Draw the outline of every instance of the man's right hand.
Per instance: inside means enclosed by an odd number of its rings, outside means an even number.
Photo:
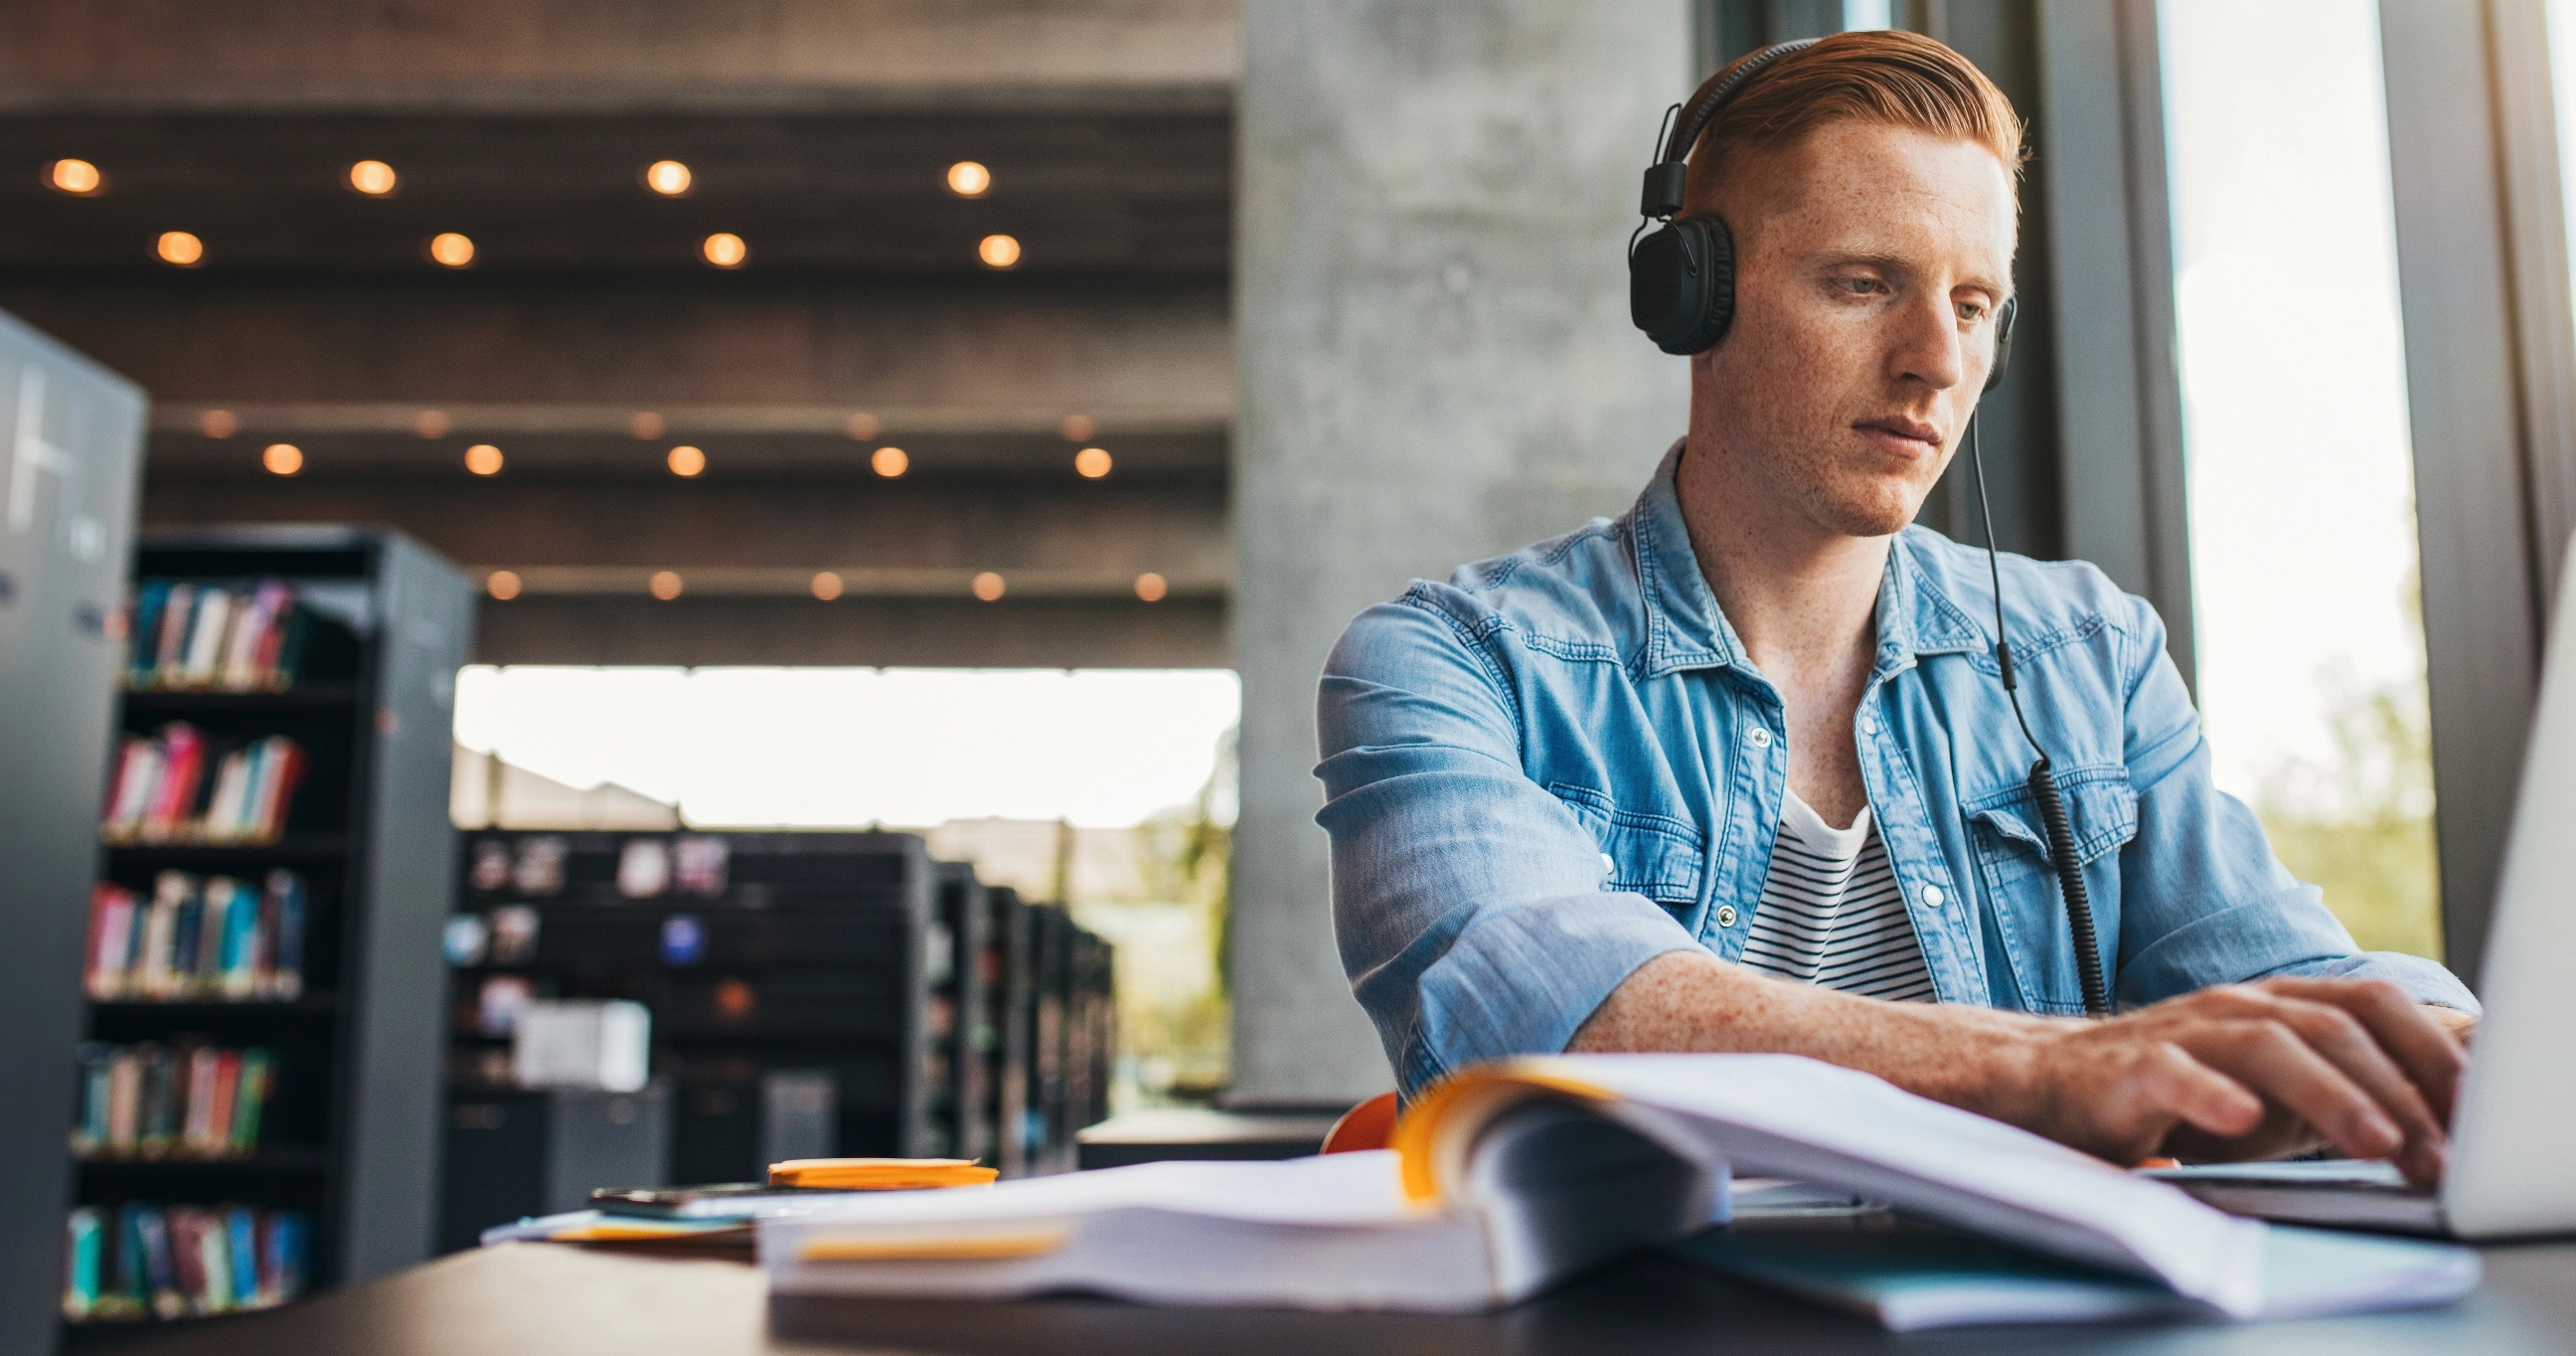
[[[2377,981],[2275,979],[2194,991],[2107,1021],[2053,1023],[2040,1037],[2025,1087],[2030,1101],[2005,1118],[2121,1164],[2159,1155],[2205,1160],[2277,1158],[2323,1142],[2347,1157],[2392,1160],[2412,1183],[2438,1182],[2448,1148],[2445,1130],[2466,1058],[2461,1042],[2427,1009],[2392,985]]]

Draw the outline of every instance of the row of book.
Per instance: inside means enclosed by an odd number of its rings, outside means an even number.
[[[274,1306],[296,1297],[307,1287],[312,1234],[311,1217],[303,1211],[232,1206],[200,1207],[130,1203],[112,1209],[90,1205],[72,1210],[68,1218],[63,1312],[73,1322],[176,1318]]]
[[[100,882],[93,893],[84,987],[94,1001],[291,1001],[301,996],[307,903],[306,884],[300,873],[280,868],[267,873],[263,888],[231,877],[166,870],[157,874],[149,903],[121,883]]]
[[[88,1041],[80,1047],[80,1111],[71,1139],[74,1154],[87,1159],[231,1158],[248,1156],[258,1148],[262,1114],[273,1088],[275,1061],[266,1049],[224,1049],[188,1041],[166,1046],[151,1042],[120,1046]]]
[[[258,738],[210,737],[188,722],[170,722],[149,738],[129,735],[122,741],[113,770],[101,834],[108,843],[272,843],[282,835],[305,758],[300,744],[280,734]]]
[[[237,691],[283,691],[292,687],[309,625],[309,614],[298,606],[294,587],[275,578],[237,586],[152,579],[139,585],[128,621],[127,687],[134,690],[159,689]]]

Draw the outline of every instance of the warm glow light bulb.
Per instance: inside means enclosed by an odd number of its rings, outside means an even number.
[[[465,467],[473,474],[486,477],[498,474],[503,469],[504,457],[500,449],[490,444],[476,444],[467,448],[464,454]]]
[[[986,266],[996,269],[1008,269],[1016,265],[1021,256],[1021,244],[1013,237],[1002,233],[983,237],[978,246],[978,257]]]
[[[158,238],[156,248],[157,255],[166,262],[180,266],[194,266],[202,260],[204,251],[200,239],[190,233],[182,231],[163,232]]]
[[[452,268],[461,268],[470,264],[475,256],[475,246],[469,237],[457,232],[443,232],[431,239],[428,249],[431,258],[437,263]]]
[[[676,598],[683,592],[683,582],[680,575],[672,571],[664,570],[655,572],[650,578],[648,586],[652,596],[665,602]]]
[[[975,597],[986,602],[998,601],[1004,594],[1007,588],[1003,577],[997,573],[988,571],[979,573],[973,578],[971,587]]]
[[[657,412],[644,411],[631,415],[629,422],[629,430],[634,437],[645,440],[659,439],[665,431],[667,421]]]
[[[1148,603],[1159,602],[1168,595],[1168,581],[1158,573],[1148,572],[1139,575],[1134,584],[1135,595],[1141,600]]]
[[[223,409],[208,409],[201,414],[199,422],[200,431],[208,438],[229,438],[239,431],[240,425],[239,419],[233,412]]]
[[[488,594],[496,600],[507,601],[519,596],[523,587],[523,580],[517,573],[507,570],[496,570],[488,575],[486,583]]]
[[[646,185],[655,192],[667,196],[683,195],[689,190],[694,176],[685,164],[672,160],[660,160],[649,166],[644,175]]]
[[[267,471],[280,476],[291,476],[300,472],[305,459],[299,448],[289,443],[276,443],[266,447],[262,454],[262,465]]]
[[[739,235],[721,232],[707,236],[702,247],[704,256],[709,263],[721,268],[732,268],[741,265],[747,257],[747,246]]]
[[[991,187],[992,177],[987,167],[977,162],[961,161],[952,165],[947,172],[946,179],[948,187],[959,196],[971,198],[983,195]]]
[[[374,160],[362,160],[351,165],[347,173],[347,183],[353,190],[369,196],[383,196],[392,192],[397,182],[396,172],[385,162]]]
[[[844,584],[838,573],[833,571],[821,571],[814,575],[810,584],[812,593],[818,600],[833,601],[840,597],[844,590]]]
[[[1096,446],[1082,448],[1075,457],[1074,464],[1078,474],[1089,479],[1099,479],[1109,475],[1113,465],[1112,455],[1106,450]]]
[[[667,457],[667,464],[673,474],[683,477],[695,477],[705,469],[707,458],[702,449],[691,445],[680,445],[672,448]]]
[[[909,458],[905,451],[899,447],[885,446],[875,450],[870,459],[871,468],[880,476],[886,478],[898,478],[908,470]]]
[[[48,178],[51,186],[61,192],[77,195],[88,195],[97,192],[103,183],[103,176],[94,164],[85,160],[68,158],[54,161],[49,168]]]
[[[437,439],[446,437],[452,428],[452,421],[445,412],[437,410],[422,410],[416,415],[414,424],[415,432],[421,437],[427,439]]]

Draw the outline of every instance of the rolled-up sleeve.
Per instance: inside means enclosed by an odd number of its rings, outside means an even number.
[[[2458,978],[2437,962],[2411,955],[2360,951],[2347,929],[2324,905],[2318,887],[2297,881],[2273,853],[2259,820],[2245,804],[2217,788],[2196,711],[2165,646],[2162,624],[2144,600],[2132,599],[2137,647],[2127,708],[2126,742],[2131,784],[2138,796],[2138,834],[2123,851],[2121,943],[2116,992],[2122,1006],[2138,1004],[2212,985],[2277,976],[2387,980],[2422,1002],[2478,1013],[2480,1005]]]
[[[1521,772],[1519,723],[1504,674],[1419,587],[1403,601],[1374,607],[1354,621],[1327,662],[1318,697],[1319,765],[1328,800],[1317,818],[1331,839],[1333,916],[1340,955],[1358,998],[1375,1023],[1401,1086],[1408,1094],[1451,1069],[1494,1056],[1560,1052],[1585,1020],[1629,974],[1657,955],[1698,945],[1664,909],[1641,895],[1607,891],[1601,849],[1564,804]]]

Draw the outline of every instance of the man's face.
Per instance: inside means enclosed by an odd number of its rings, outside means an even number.
[[[1841,120],[1795,143],[1735,160],[1716,198],[1736,241],[1736,319],[1723,343],[1694,359],[1694,403],[1706,402],[1725,456],[1783,507],[1831,533],[1883,537],[1907,526],[1955,450],[1992,364],[1997,312],[2008,297],[2017,217],[2010,176],[1997,155],[1977,144],[1883,125]]]

